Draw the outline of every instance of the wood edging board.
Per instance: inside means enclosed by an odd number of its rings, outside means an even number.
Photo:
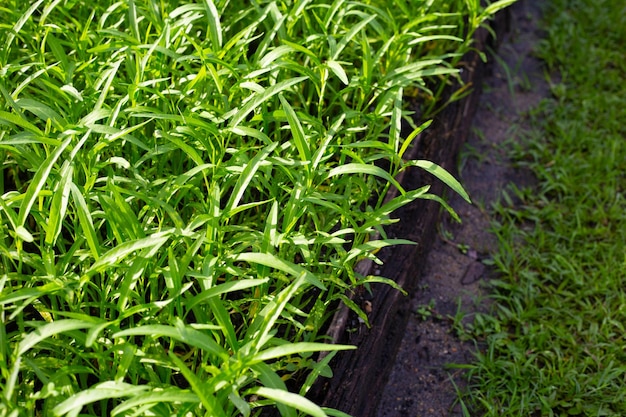
[[[358,266],[362,275],[379,275],[391,279],[408,292],[407,296],[385,284],[371,284],[371,293],[353,294],[353,301],[367,309],[370,328],[365,327],[344,305],[335,315],[327,333],[335,343],[357,345],[357,350],[339,352],[331,362],[334,375],[330,378],[320,378],[308,394],[316,403],[342,411],[354,417],[374,417],[391,370],[410,315],[409,310],[411,295],[417,289],[425,258],[434,240],[441,207],[438,203],[427,200],[418,200],[392,214],[399,222],[386,229],[389,238],[408,239],[418,244],[397,246],[382,249],[378,255],[383,262],[382,267],[370,261]],[[482,81],[490,63],[483,62],[478,52],[470,52],[464,57],[463,80],[473,86],[472,93],[450,105],[435,117],[432,124],[418,139],[411,150],[410,159],[424,159],[435,162],[451,172],[455,172],[457,156],[462,145],[468,137],[481,93]],[[509,28],[510,13],[505,9],[497,14],[488,24],[496,36],[494,40],[487,29],[481,29],[476,32],[474,46],[477,51],[486,52],[488,48],[496,49],[498,40]],[[442,183],[420,168],[409,168],[399,181],[405,190],[412,190],[431,183],[430,193],[442,196],[447,191]]]

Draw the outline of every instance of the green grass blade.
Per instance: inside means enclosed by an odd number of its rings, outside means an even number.
[[[128,20],[130,29],[132,33],[132,36],[136,39],[137,43],[141,43],[141,33],[139,29],[138,21],[137,16],[137,9],[134,0],[129,0],[127,4],[128,8]]]
[[[105,100],[111,90],[111,86],[120,67],[123,61],[124,60],[118,60],[111,64],[109,68],[103,71],[100,78],[96,84],[104,83],[100,88],[101,92],[94,106],[94,113],[102,109]]]
[[[335,409],[331,409],[326,407],[322,407],[322,410],[330,417],[353,417],[345,413]]]
[[[207,303],[211,310],[215,319],[221,328],[225,336],[230,350],[234,352],[239,350],[240,346],[235,329],[228,311],[227,310],[224,303],[219,299],[212,297],[207,300]]]
[[[410,191],[403,195],[394,198],[373,212],[370,220],[365,223],[363,227],[368,227],[373,226],[376,222],[380,222],[393,212],[427,193],[431,186],[427,185],[416,190]]]
[[[23,226],[18,227],[18,214],[11,208],[7,205],[2,196],[0,196],[0,207],[5,213],[14,230],[18,233],[18,229],[21,227],[22,233],[26,233],[25,237],[30,236],[30,239],[32,239],[32,236]],[[27,240],[25,239],[22,237],[23,240]]]
[[[271,145],[272,143],[271,139],[264,133],[256,129],[250,127],[244,126],[238,126],[233,128],[229,128],[228,130],[238,135],[243,136],[249,136],[253,138],[258,139],[266,145]]]
[[[415,245],[416,243],[408,240],[402,239],[382,239],[380,240],[373,240],[354,247],[348,252],[347,256],[344,261],[346,263],[350,262],[353,259],[360,256],[367,256],[371,253],[379,249],[393,245],[398,245],[402,244],[407,245]]]
[[[292,298],[306,283],[305,274],[303,273],[290,284],[276,295],[262,310],[254,319],[252,323],[246,331],[245,338],[246,344],[250,344],[254,350],[250,351],[252,358],[272,337],[270,334],[276,322],[288,303]]]
[[[389,145],[391,145],[395,153],[398,153],[400,147],[402,122],[403,102],[403,88],[399,88],[393,101],[393,105],[391,118],[391,122],[389,132]]]
[[[188,144],[182,139],[173,135],[171,135],[165,132],[160,132],[160,135],[175,145],[188,155],[191,160],[195,162],[199,166],[205,165],[205,163],[200,154],[196,149]]]
[[[267,364],[262,362],[252,365],[251,369],[255,371],[259,375],[259,379],[265,387],[284,391],[288,391],[286,385],[279,375]],[[282,417],[296,417],[297,415],[294,409],[281,403],[276,404],[276,405]]]

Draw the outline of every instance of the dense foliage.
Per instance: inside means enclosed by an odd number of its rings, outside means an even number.
[[[275,405],[283,416],[339,414],[316,406],[304,396],[318,376],[330,376],[330,354],[318,362],[312,352],[349,348],[322,344],[321,330],[349,289],[385,278],[360,276],[353,271],[356,262],[383,246],[402,242],[384,239],[392,210],[417,198],[433,198],[426,187],[406,192],[393,178],[402,170],[415,166],[427,169],[463,194],[455,180],[435,164],[402,159],[412,140],[429,124],[425,119],[443,105],[440,92],[458,74],[461,55],[470,49],[472,34],[491,14],[512,1],[500,1],[483,10],[476,1],[210,1],[34,1],[8,0],[0,8],[0,154],[3,161],[0,181],[0,353],[1,415],[258,415],[264,408]],[[406,110],[406,95],[421,103],[422,118],[416,122]],[[398,197],[384,203],[389,187],[399,188]],[[402,135],[403,119],[413,131]],[[383,238],[370,242],[375,231]],[[366,314],[351,305],[366,321]]]

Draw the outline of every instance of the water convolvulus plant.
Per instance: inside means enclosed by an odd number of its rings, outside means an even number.
[[[415,122],[405,108],[405,92],[421,97],[425,115],[438,103],[442,86],[458,73],[457,62],[471,46],[471,35],[484,20],[511,1],[499,1],[482,10],[476,2],[402,1],[393,6],[382,1],[254,1],[165,2],[161,1],[79,2],[68,0],[22,2],[9,0],[0,7],[0,152],[2,156],[0,214],[0,353],[1,415],[164,415],[249,416],[275,406],[282,415],[339,415],[304,398],[316,377],[332,375],[328,365],[335,351],[352,347],[323,344],[320,332],[338,301],[352,287],[386,279],[355,274],[354,264],[384,245],[408,243],[389,239],[369,241],[376,231],[383,235],[393,210],[418,198],[428,197],[428,187],[405,191],[393,177],[413,165],[428,170],[466,197],[464,191],[450,175],[432,163],[402,159],[411,142],[428,123]],[[384,198],[391,186],[399,190],[398,196],[385,203]],[[403,119],[414,131],[402,133]],[[318,351],[332,352],[317,362]]]

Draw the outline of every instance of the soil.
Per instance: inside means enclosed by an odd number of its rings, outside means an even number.
[[[463,389],[465,382],[460,371],[447,367],[450,363],[459,364],[472,362],[475,345],[460,340],[455,333],[455,316],[465,322],[471,321],[474,312],[487,310],[488,304],[483,283],[495,274],[488,261],[499,245],[495,236],[489,233],[490,218],[489,207],[501,197],[503,191],[512,183],[519,187],[533,185],[532,174],[516,168],[507,157],[510,141],[516,140],[520,128],[524,126],[526,113],[550,93],[542,65],[534,56],[533,51],[543,34],[538,26],[541,12],[538,2],[521,0],[510,8],[510,31],[501,41],[498,52],[498,58],[490,57],[493,62],[490,74],[484,80],[483,91],[474,120],[472,132],[459,157],[460,180],[474,201],[471,206],[454,194],[447,198],[462,220],[461,224],[455,223],[448,214],[442,215],[437,236],[427,257],[423,274],[411,299],[410,316],[393,368],[379,404],[377,415],[381,417],[413,416],[422,417],[461,416],[453,381],[459,389]]]

